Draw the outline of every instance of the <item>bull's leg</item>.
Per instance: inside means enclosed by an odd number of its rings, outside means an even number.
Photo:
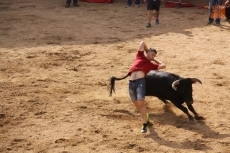
[[[168,112],[170,108],[170,104],[169,106],[170,102],[167,101],[167,100],[160,98],[159,99],[164,102],[165,106],[164,104],[163,109],[166,111],[164,112]]]
[[[195,115],[195,119],[200,120],[204,120],[204,117],[200,116],[195,110],[192,105],[187,105],[190,111]]]
[[[191,122],[195,122],[195,118],[194,120],[193,116],[190,115],[187,108],[180,104],[175,104],[174,102],[174,105],[185,113],[188,117]]]
[[[168,104],[170,103],[166,100],[161,98],[158,98],[166,104]]]

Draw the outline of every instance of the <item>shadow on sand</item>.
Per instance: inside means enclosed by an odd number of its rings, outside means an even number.
[[[205,144],[209,142],[204,139],[207,138],[218,139],[222,139],[228,137],[230,137],[230,134],[221,134],[212,129],[207,125],[206,125],[205,121],[197,121],[194,123],[189,122],[187,118],[185,117],[179,117],[174,114],[165,112],[166,113],[158,114],[159,115],[150,114],[150,118],[154,121],[158,122],[160,124],[165,124],[169,125],[174,126],[177,128],[179,128],[196,133],[201,134],[202,139],[193,140],[189,140],[189,138],[187,138],[181,143],[176,142],[168,140],[159,136],[159,134],[155,131],[154,126],[154,124],[150,124],[148,128],[149,128],[150,134],[145,137],[150,138],[157,142],[158,144],[167,146],[172,148],[181,149],[187,149],[202,150],[206,151],[210,150],[214,150],[213,149]]]

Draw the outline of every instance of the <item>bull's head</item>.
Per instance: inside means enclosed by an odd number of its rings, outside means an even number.
[[[185,78],[187,79],[182,79],[174,81],[172,84],[172,88],[175,90],[176,90],[186,103],[187,105],[191,105],[193,103],[192,90],[192,84],[198,82],[201,84],[203,83],[198,79],[196,78]]]

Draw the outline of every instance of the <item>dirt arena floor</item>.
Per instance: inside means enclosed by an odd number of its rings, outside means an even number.
[[[0,7],[0,152],[5,153],[140,153],[230,153],[230,38],[230,24],[223,19],[220,26],[213,25],[207,26],[208,10],[195,7],[178,9],[174,8],[166,8],[162,2],[159,26],[154,24],[151,28],[146,28],[146,4],[142,3],[140,7],[125,8],[125,1],[115,1],[111,4],[100,4],[79,2],[80,7],[65,8],[65,0],[0,0]],[[172,104],[168,110],[163,109],[164,103],[154,97],[145,97],[150,115],[151,125],[146,134],[140,133],[141,124],[141,117],[130,100],[127,90],[128,79],[116,82],[116,93],[110,98],[107,88],[109,76],[121,77],[126,74],[134,58],[141,39],[145,41],[149,47],[155,47],[158,52],[157,57],[168,66],[161,71],[172,72],[184,77],[195,77],[201,80],[203,84],[195,83],[193,87],[194,108],[206,120],[190,123],[186,115]]]

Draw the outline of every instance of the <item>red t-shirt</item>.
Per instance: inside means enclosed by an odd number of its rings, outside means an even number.
[[[128,73],[130,76],[132,72],[135,71],[140,70],[144,72],[146,76],[146,74],[150,71],[153,70],[157,70],[159,65],[158,64],[154,64],[145,57],[144,52],[145,51],[138,51],[138,52],[134,61],[131,67],[128,72]]]

